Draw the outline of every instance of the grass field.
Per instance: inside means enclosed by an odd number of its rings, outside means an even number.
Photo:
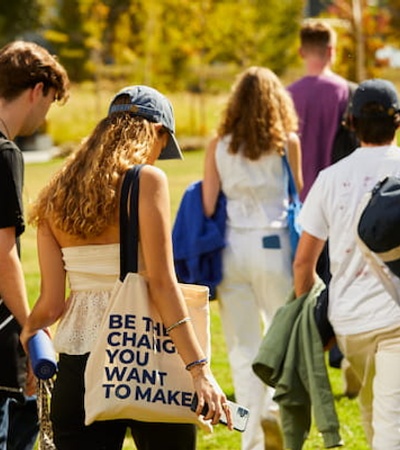
[[[341,425],[342,437],[345,443],[344,449],[359,450],[368,450],[360,423],[357,401],[342,397],[342,387],[339,370],[331,369],[329,371],[338,414]],[[161,161],[157,164],[168,174],[170,186],[172,218],[174,216],[183,193],[187,186],[192,182],[201,178],[203,167],[203,152],[199,151],[185,153],[185,161]],[[233,397],[233,389],[226,354],[226,349],[221,329],[217,302],[211,302],[212,360],[212,367],[217,379],[228,396]],[[40,283],[36,255],[35,231],[29,225],[22,239],[23,252],[22,256],[30,302],[33,303],[37,297]],[[36,196],[39,190],[63,161],[59,159],[50,162],[37,164],[27,164],[24,198],[26,205]],[[240,450],[240,432],[229,432],[223,425],[215,427],[214,434],[208,435],[200,432],[198,439],[198,450]],[[322,439],[313,425],[308,439],[304,447],[305,450],[318,449],[324,449]],[[131,439],[127,438],[125,443],[124,450],[131,450],[135,449]]]
[[[53,138],[57,145],[78,142],[92,130],[96,123],[106,115],[109,103],[113,96],[121,87],[105,85],[98,89],[91,83],[72,85],[70,98],[64,106],[54,105],[49,111],[47,123],[47,131]],[[223,107],[226,94],[216,95],[207,94],[199,95],[186,92],[167,94],[173,106],[176,125],[176,133],[181,142],[194,137],[205,137],[212,133],[215,128],[220,112]]]

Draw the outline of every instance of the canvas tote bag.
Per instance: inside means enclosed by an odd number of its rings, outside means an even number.
[[[140,166],[135,166],[127,172],[122,187],[120,207],[120,255],[121,262],[120,277],[115,286],[103,320],[98,338],[89,356],[85,372],[85,421],[87,425],[96,420],[131,419],[148,422],[195,423],[205,429],[211,429],[211,425],[204,421],[191,411],[190,407],[194,393],[191,375],[187,370],[165,328],[158,312],[149,295],[145,278],[138,273],[138,199]],[[195,331],[206,356],[210,359],[210,347],[208,286],[180,284],[186,301]]]

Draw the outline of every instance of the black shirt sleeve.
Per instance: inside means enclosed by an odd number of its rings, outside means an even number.
[[[15,227],[17,237],[22,234],[25,228],[23,213],[23,206],[22,195],[24,172],[24,163],[22,153],[12,141],[6,140],[0,138],[0,228]]]

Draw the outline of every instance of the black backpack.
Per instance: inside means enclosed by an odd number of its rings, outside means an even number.
[[[347,156],[359,146],[359,141],[354,131],[351,130],[347,125],[347,118],[349,113],[349,109],[353,96],[354,92],[357,88],[357,84],[352,82],[348,82],[349,93],[348,104],[346,110],[339,125],[335,138],[332,150],[331,159],[332,164]]]
[[[357,227],[357,233],[359,238],[368,249],[381,261],[383,261],[393,274],[400,278],[400,177],[388,176],[376,184],[370,194],[370,198],[366,197],[367,203],[362,206],[362,210]]]

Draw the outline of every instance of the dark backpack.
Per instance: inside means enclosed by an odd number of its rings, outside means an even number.
[[[349,107],[351,103],[354,93],[357,87],[357,83],[350,82],[348,81],[349,94],[348,103],[346,110],[339,125],[335,138],[334,143],[332,149],[331,162],[332,164],[347,156],[359,146],[359,141],[354,131],[351,130],[347,125],[347,119],[349,112]]]
[[[367,248],[374,253],[379,260],[384,262],[391,272],[400,278],[400,177],[388,176],[375,185],[366,204],[363,208],[358,222],[357,229],[358,236]]]

